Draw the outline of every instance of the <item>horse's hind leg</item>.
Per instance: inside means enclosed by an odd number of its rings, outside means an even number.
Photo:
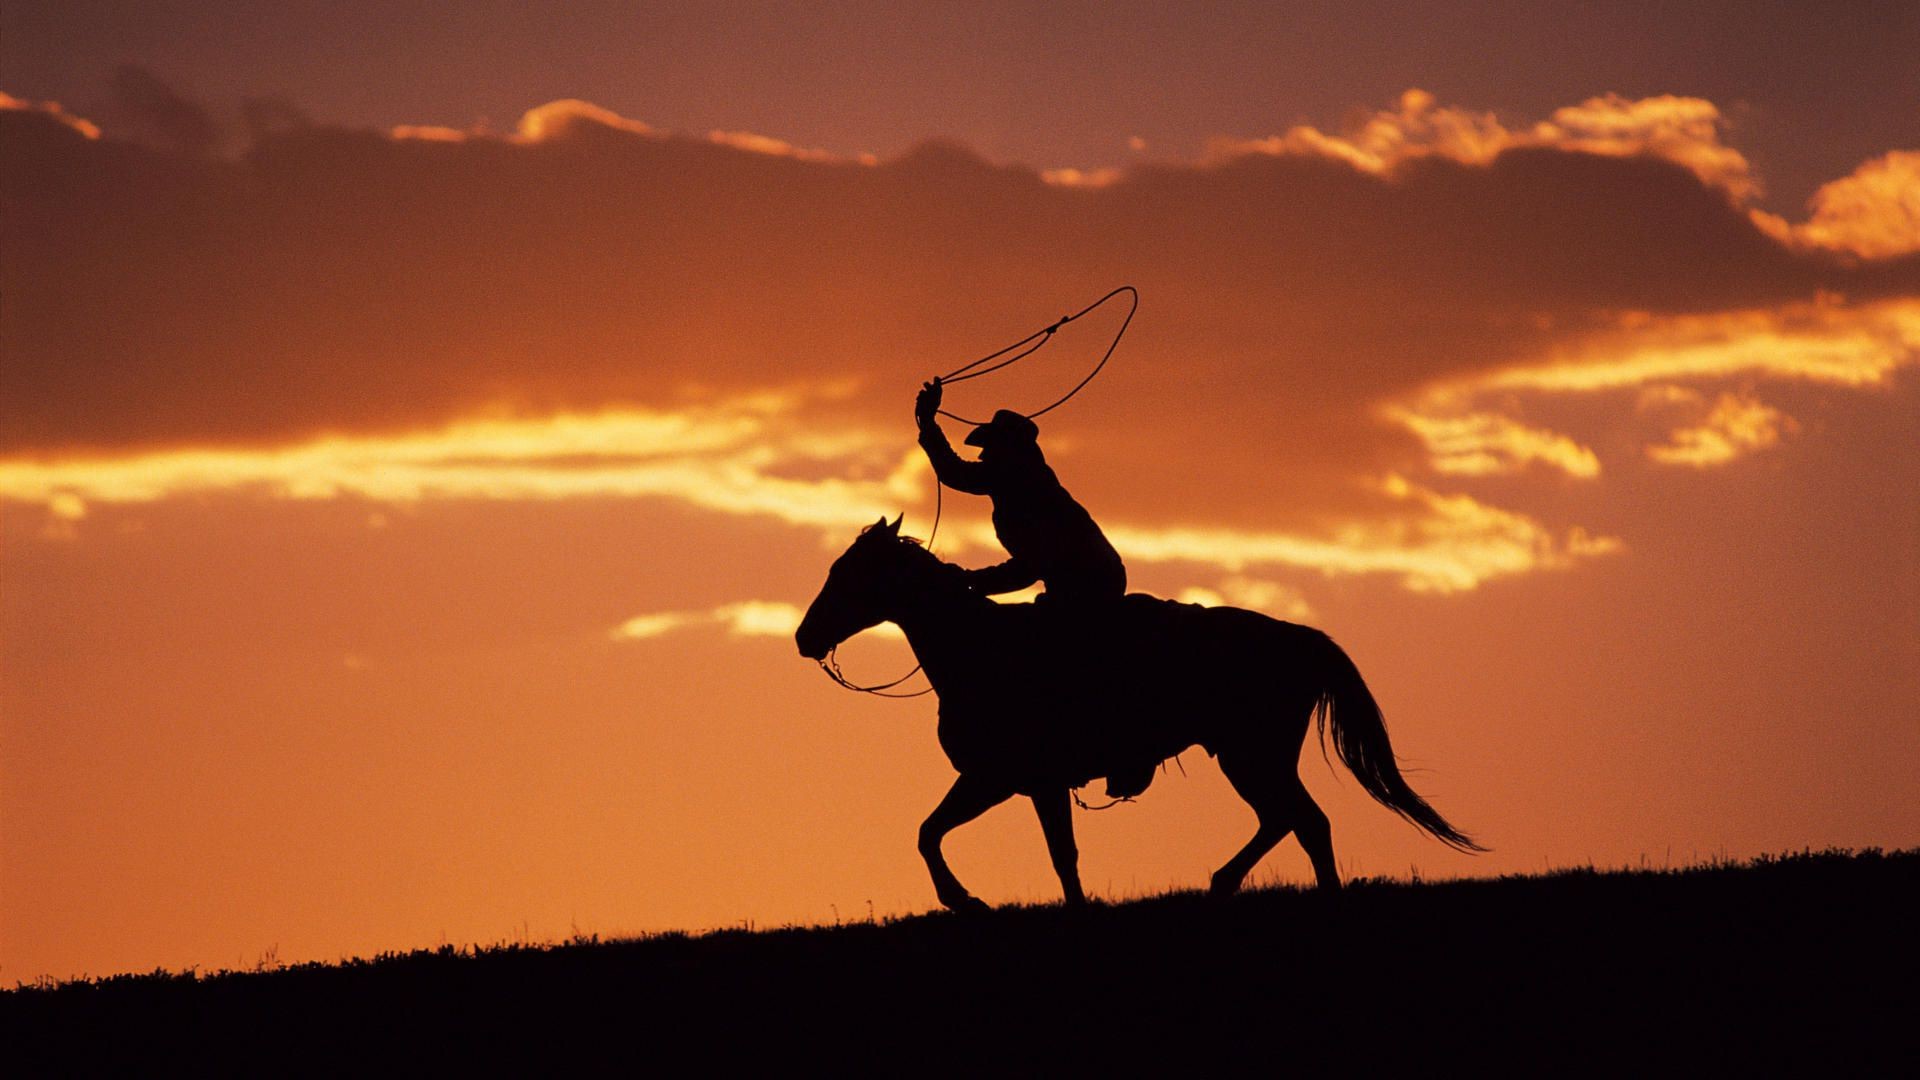
[[[919,829],[918,846],[932,876],[938,898],[946,908],[958,911],[985,911],[989,906],[971,895],[952,872],[941,852],[941,842],[947,833],[979,816],[1012,796],[1012,790],[962,774]]]
[[[1290,832],[1297,831],[1315,869],[1317,884],[1322,888],[1339,888],[1339,876],[1333,856],[1329,822],[1302,785],[1292,764],[1277,753],[1263,754],[1257,746],[1220,754],[1221,768],[1238,794],[1252,806],[1260,823],[1254,837],[1213,876],[1210,889],[1216,896],[1234,893],[1260,859],[1272,850]]]
[[[1295,775],[1293,779],[1296,790],[1294,817],[1295,833],[1309,857],[1315,872],[1317,885],[1323,889],[1338,889],[1341,885],[1339,873],[1334,857],[1329,820]]]
[[[1065,904],[1070,907],[1084,905],[1086,901],[1077,870],[1077,846],[1075,842],[1068,789],[1063,788],[1031,796],[1044,834],[1053,866],[1062,884]]]

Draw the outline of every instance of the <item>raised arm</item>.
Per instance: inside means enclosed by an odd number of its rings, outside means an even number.
[[[915,414],[919,432],[918,440],[941,483],[958,491],[978,495],[991,495],[991,474],[986,464],[961,459],[952,448],[937,421],[937,412],[941,399],[941,384],[936,380],[925,384],[916,400]]]

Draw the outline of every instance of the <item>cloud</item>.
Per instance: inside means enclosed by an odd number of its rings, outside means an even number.
[[[1617,318],[1611,327],[1557,344],[1544,359],[1498,370],[1476,380],[1485,389],[1523,389],[1576,392],[1630,387],[1682,378],[1767,377],[1853,388],[1885,387],[1896,370],[1920,362],[1920,298],[1858,305],[1827,297],[1810,302],[1701,315],[1663,316],[1629,312]]]
[[[1409,482],[1401,476],[1389,476],[1379,484],[1380,493],[1403,508],[1401,515],[1349,523],[1328,537],[1199,527],[1140,529],[1123,525],[1108,527],[1107,533],[1128,562],[1193,562],[1235,571],[1261,566],[1307,569],[1328,577],[1368,574],[1392,575],[1411,591],[1443,594],[1471,590],[1492,579],[1547,569],[1565,569],[1578,561],[1619,552],[1624,546],[1620,538],[1593,536],[1578,526],[1560,535],[1527,515],[1488,505],[1464,494],[1441,493]]]
[[[830,538],[900,508],[931,509],[907,410],[918,382],[1039,327],[1124,281],[1142,288],[1141,318],[1090,395],[1044,420],[1051,458],[1131,561],[1220,575],[1380,575],[1432,593],[1573,565],[1619,550],[1625,540],[1526,507],[1520,484],[1539,474],[1604,484],[1607,446],[1567,423],[1553,404],[1577,398],[1643,425],[1633,392],[1660,384],[1719,394],[1718,382],[1787,379],[1854,392],[1885,389],[1920,343],[1920,258],[1898,258],[1842,229],[1900,203],[1906,158],[1864,168],[1815,208],[1828,240],[1784,240],[1743,206],[1753,181],[1716,108],[1697,99],[1596,97],[1531,126],[1441,105],[1416,91],[1344,136],[1300,128],[1193,164],[1156,163],[1096,176],[997,165],[946,143],[883,162],[843,159],[737,131],[680,136],[578,100],[531,109],[510,135],[426,127],[375,133],[269,123],[246,154],[228,160],[98,138],[42,107],[0,110],[9,409],[0,414],[0,499],[114,504],[220,491],[296,499],[666,498],[719,515],[771,519]],[[1049,402],[1094,364],[1116,326],[1102,314],[1068,328],[1031,362],[953,390],[954,408],[970,415]],[[1648,433],[1639,449],[1690,446],[1675,431],[1753,432],[1707,409]],[[993,545],[980,525],[949,530],[968,557]],[[1847,263],[1827,249],[1850,242],[1876,254]]]
[[[1691,411],[1696,418],[1645,447],[1646,456],[1657,462],[1707,468],[1776,444],[1781,433],[1798,430],[1791,418],[1743,393],[1721,392],[1710,410],[1702,388],[1730,382],[1793,382],[1860,390],[1888,390],[1897,371],[1920,365],[1920,300],[1892,300],[1859,306],[1826,296],[1804,304],[1699,315],[1657,317],[1646,313],[1623,313],[1605,328],[1567,336],[1537,356],[1503,367],[1432,383],[1410,398],[1384,407],[1383,416],[1421,438],[1430,468],[1441,474],[1488,476],[1514,474],[1533,462],[1555,467],[1570,476],[1591,479],[1601,474],[1599,455],[1566,434],[1529,426],[1510,414],[1528,398],[1583,397],[1639,391],[1630,401],[1638,415]]]
[[[1723,116],[1714,104],[1703,99],[1668,95],[1633,100],[1611,93],[1554,111],[1550,120],[1510,129],[1492,113],[1438,105],[1433,95],[1420,89],[1405,90],[1394,109],[1375,112],[1344,135],[1331,135],[1309,125],[1295,126],[1282,135],[1255,139],[1219,139],[1211,147],[1216,159],[1246,154],[1322,156],[1375,175],[1393,175],[1407,162],[1436,157],[1471,165],[1487,165],[1504,152],[1518,148],[1543,148],[1614,157],[1652,156],[1684,166],[1706,183],[1741,201],[1759,192],[1747,159],[1722,141]]]
[[[1044,183],[1056,186],[1072,188],[1100,188],[1119,182],[1125,175],[1124,170],[1109,167],[1087,170],[1067,167],[1042,170],[1040,176]]]
[[[1790,243],[1845,252],[1867,259],[1895,258],[1920,252],[1920,150],[1893,151],[1862,164],[1852,175],[1824,184],[1809,201],[1812,212],[1809,221],[1795,226],[1771,215],[1758,215],[1763,226]]]
[[[1743,201],[1760,192],[1746,157],[1722,141],[1724,118],[1717,106],[1705,99],[1667,95],[1631,100],[1616,94],[1608,94],[1554,111],[1551,119],[1535,126],[1528,135],[1536,144],[1588,153],[1616,156],[1650,155],[1684,166],[1707,183]]]
[[[96,124],[67,112],[58,102],[46,101],[29,101],[0,91],[0,111],[37,113],[46,117],[86,139],[99,140],[101,132]]]
[[[638,615],[628,619],[610,632],[610,637],[617,641],[639,641],[660,637],[697,621],[698,617],[692,613],[680,612],[665,612]]]
[[[1767,236],[1719,192],[1657,160],[1535,146],[1405,157],[1390,181],[1321,156],[1247,157],[1208,166],[1147,165],[1079,187],[938,145],[874,166],[818,160],[769,142],[678,137],[580,101],[558,101],[529,111],[510,138],[417,127],[394,137],[305,126],[267,133],[241,160],[202,160],[13,123],[4,126],[7,221],[11,409],[0,420],[0,452],[186,442],[255,442],[443,423],[500,405],[525,413],[664,404],[691,383],[741,393],[772,381],[853,376],[877,394],[984,351],[983,339],[1029,329],[1123,280],[1142,285],[1168,363],[1200,357],[1223,377],[1309,403],[1320,418],[1359,415],[1395,389],[1533,348],[1525,320],[1544,312],[1571,326],[1597,310],[1710,310],[1832,291],[1864,297],[1912,287],[1912,280],[1831,265]],[[1443,111],[1414,101],[1405,112],[1447,131]],[[1659,115],[1622,105],[1617,111],[1653,132]],[[1588,116],[1583,138],[1623,138]],[[1125,359],[1152,349],[1144,322]]]
[[[663,134],[641,121],[624,117],[612,111],[579,99],[561,99],[532,109],[523,114],[517,126],[519,138],[531,143],[538,143],[600,129],[648,138],[658,138]]]
[[[1542,463],[1579,478],[1598,477],[1601,468],[1595,452],[1565,435],[1531,426],[1492,411],[1447,415],[1402,407],[1389,407],[1387,417],[1406,426],[1425,443],[1431,469],[1444,474],[1481,476],[1516,472],[1533,463]]]
[[[241,123],[247,135],[249,145],[253,145],[277,135],[313,127],[312,118],[292,100],[281,95],[247,99],[240,104]]]
[[[832,461],[839,469],[862,460],[878,464],[894,448],[860,432],[843,432],[836,438],[798,427],[782,414],[792,406],[759,398],[667,413],[630,411],[462,422],[435,430],[388,436],[334,436],[285,447],[164,450],[140,454],[47,461],[0,459],[0,497],[58,507],[66,500],[136,504],[182,495],[249,493],[299,500],[351,497],[401,503],[430,498],[513,500],[603,497],[663,497],[731,515],[763,515],[807,527],[844,528],[871,521],[899,501],[898,467],[865,480],[829,476],[808,480],[779,475],[779,470],[812,461]]]
[[[1795,420],[1749,394],[1722,392],[1698,423],[1673,429],[1665,443],[1646,447],[1648,458],[1663,464],[1705,468],[1725,464],[1750,453],[1777,445],[1783,433],[1793,433],[1799,429]],[[1695,406],[1701,403],[1698,395],[1671,392],[1677,388],[1660,388],[1668,392],[1655,399],[1667,405]]]
[[[1212,606],[1230,605],[1259,611],[1292,621],[1305,621],[1313,617],[1313,611],[1299,591],[1285,584],[1231,574],[1219,583],[1217,589],[1200,586],[1187,586],[1174,597],[1177,601]]]
[[[617,641],[642,641],[657,638],[678,631],[703,627],[723,627],[730,637],[790,639],[800,625],[805,612],[791,603],[760,600],[746,600],[719,605],[711,609],[642,614],[628,619],[610,632],[611,639]],[[904,635],[893,624],[884,624],[866,631],[877,636],[903,639]]]
[[[110,84],[112,108],[117,122],[124,130],[192,156],[208,156],[219,148],[224,136],[221,126],[205,106],[178,93],[151,72],[137,65],[125,64],[114,69]]]
[[[707,138],[712,143],[752,153],[778,157],[785,157],[803,161],[838,163],[851,160],[863,165],[874,165],[878,163],[875,155],[863,154],[851,159],[827,150],[802,148],[777,138],[745,131],[732,131],[714,130],[709,132]]]
[[[94,459],[51,461],[0,460],[0,498],[45,505],[62,522],[78,521],[88,503],[120,505],[221,494],[252,494],[290,500],[360,499],[403,504],[427,499],[534,500],[593,498],[663,498],[727,516],[766,517],[818,532],[828,542],[906,504],[926,508],[925,458],[882,434],[863,431],[819,432],[795,423],[795,398],[722,403],[676,413],[629,412],[464,422],[433,431],[378,437],[339,436],[273,449],[176,450]],[[1109,519],[1106,530],[1130,563],[1194,563],[1233,572],[1261,564],[1301,568],[1332,576],[1387,573],[1419,591],[1459,592],[1498,576],[1569,564],[1613,549],[1570,535],[1562,540],[1528,517],[1391,479],[1377,487],[1390,508],[1367,521],[1324,533],[1134,524],[1122,516]],[[998,548],[991,527],[977,523],[943,532],[948,555],[990,552]],[[623,628],[627,637],[656,636],[687,622],[677,616],[648,616]],[[765,611],[744,607],[730,610],[738,633]],[[786,475],[809,464],[827,471],[811,478]]]
[[[1341,136],[1303,125],[1264,139],[1216,139],[1210,151],[1219,160],[1247,154],[1323,157],[1381,177],[1399,176],[1408,164],[1435,158],[1484,167],[1509,150],[1536,148],[1612,157],[1647,157],[1671,162],[1692,172],[1701,182],[1724,193],[1759,229],[1800,250],[1838,252],[1866,259],[1896,258],[1920,252],[1920,150],[1896,150],[1862,164],[1852,175],[1824,184],[1809,201],[1812,216],[1798,224],[1749,205],[1762,191],[1753,166],[1741,152],[1725,142],[1726,119],[1717,106],[1702,98],[1663,95],[1635,100],[1611,93],[1555,110],[1549,120],[1510,129],[1493,114],[1437,105],[1433,95],[1414,88],[1403,93],[1396,109],[1375,112]]]
[[[420,140],[432,142],[463,142],[472,137],[473,133],[463,129],[436,125],[397,125],[389,130],[389,136],[396,140]]]

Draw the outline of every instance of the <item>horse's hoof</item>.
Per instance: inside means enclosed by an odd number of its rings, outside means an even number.
[[[968,894],[954,900],[942,901],[948,909],[956,914],[963,915],[981,915],[991,912],[991,906],[974,896]]]

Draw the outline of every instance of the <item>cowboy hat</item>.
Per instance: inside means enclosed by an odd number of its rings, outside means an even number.
[[[1022,444],[1032,445],[1037,443],[1038,429],[1036,424],[1024,415],[1010,410],[1003,409],[997,411],[987,423],[978,425],[965,437],[964,444],[984,448],[992,446],[1010,446]]]

